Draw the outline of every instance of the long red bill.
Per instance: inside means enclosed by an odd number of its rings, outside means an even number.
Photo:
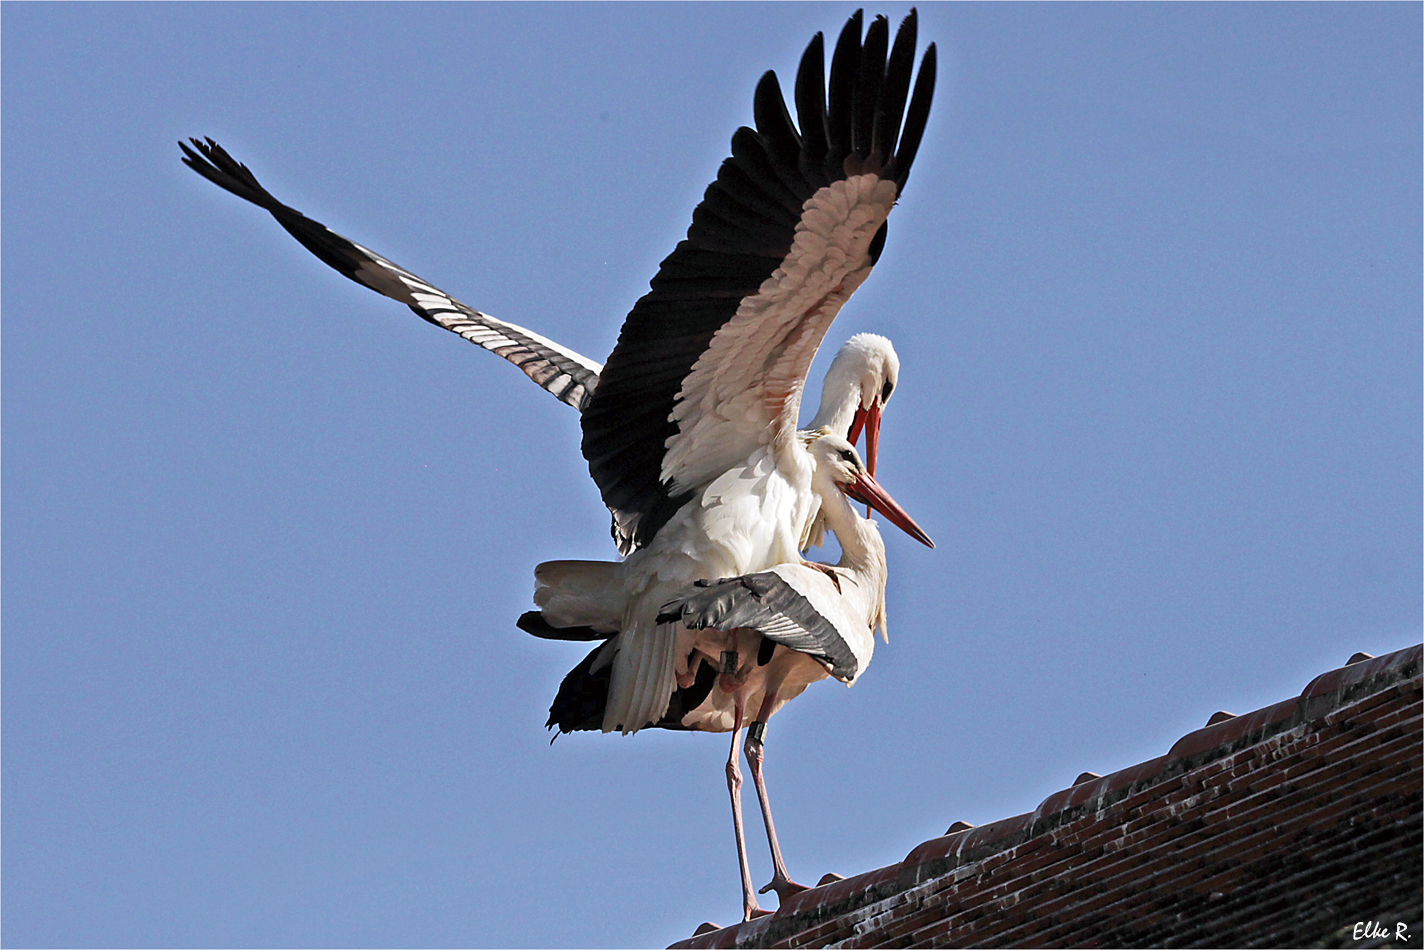
[[[879,435],[881,420],[881,408],[877,405],[872,405],[869,409],[859,408],[855,411],[847,437],[850,444],[855,445],[862,431],[866,433],[866,447],[865,458],[868,469],[873,478],[877,468]]]
[[[907,512],[868,474],[861,474],[846,490],[846,494],[855,500],[868,505],[881,513],[890,521],[918,541],[931,548],[935,547],[934,543]]]
[[[854,447],[859,437],[866,422],[868,410],[858,407],[854,412],[850,428],[847,434],[847,440]]]
[[[877,470],[879,436],[881,423],[881,407],[877,404],[873,404],[866,412],[867,418],[865,427],[866,445],[866,453],[865,458],[869,474],[874,477]]]

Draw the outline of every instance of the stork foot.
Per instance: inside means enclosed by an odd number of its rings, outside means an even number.
[[[743,923],[763,916],[767,916],[775,912],[763,908],[753,901],[752,903],[744,908],[744,912]]]
[[[783,904],[791,897],[810,888],[795,882],[783,875],[777,874],[770,883],[760,889],[758,893],[765,894],[774,890]]]

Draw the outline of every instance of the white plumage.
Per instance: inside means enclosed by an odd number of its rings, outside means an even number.
[[[912,9],[890,41],[888,21],[876,16],[862,37],[862,14],[854,13],[836,40],[827,80],[823,37],[818,33],[804,52],[795,80],[793,121],[774,73],[764,74],[754,93],[755,126],[734,133],[730,154],[693,215],[692,225],[629,313],[613,353],[602,365],[523,327],[491,317],[280,202],[211,139],[180,143],[188,166],[221,187],[267,210],[304,246],[347,277],[405,304],[423,318],[501,356],[581,415],[583,456],[609,510],[622,562],[547,561],[536,572],[536,605],[519,623],[539,636],[606,640],[565,679],[550,715],[551,727],[631,732],[650,726],[734,731],[730,778],[747,704],[757,705],[759,723],[810,683],[831,673],[851,683],[871,657],[873,628],[884,623],[885,550],[872,524],[854,513],[845,494],[849,490],[928,545],[929,539],[874,482],[880,413],[897,379],[899,363],[887,340],[863,334],[851,340],[832,365],[810,437],[796,430],[806,374],[832,320],[869,274],[886,242],[886,220],[903,190],[927,122],[936,71],[933,43],[915,72],[916,16]],[[720,591],[737,603],[723,623],[695,609],[710,582],[732,578],[742,585]],[[827,528],[836,532],[846,556],[835,568],[807,565],[800,551],[821,541]],[[788,887],[760,777],[760,739],[754,770],[773,847],[778,888]],[[748,914],[752,912],[738,795],[733,795]],[[868,472],[850,447],[863,427],[867,434]],[[675,602],[682,618],[663,614]]]

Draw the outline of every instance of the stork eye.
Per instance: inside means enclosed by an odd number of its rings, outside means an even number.
[[[886,380],[883,386],[881,394],[881,399],[882,403],[888,401],[894,388],[894,384],[891,380]]]
[[[847,462],[854,462],[855,458],[855,452],[851,449],[840,450],[840,457]]]

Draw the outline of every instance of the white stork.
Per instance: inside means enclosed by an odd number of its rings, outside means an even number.
[[[211,139],[182,146],[188,166],[220,186],[266,209],[310,251],[350,278],[409,305],[417,314],[507,358],[559,399],[582,410],[583,453],[613,519],[614,537],[626,561],[573,568],[545,585],[599,599],[618,632],[607,643],[607,690],[598,729],[631,733],[664,720],[684,681],[698,677],[689,665],[699,633],[659,618],[661,607],[697,581],[742,576],[803,562],[799,552],[815,538],[824,501],[814,485],[817,463],[796,428],[808,368],[838,310],[868,275],[885,244],[887,218],[907,179],[931,107],[936,48],[930,43],[915,76],[916,14],[912,9],[890,43],[888,21],[877,16],[863,34],[861,12],[853,14],[835,44],[827,84],[823,36],[816,34],[801,59],[793,93],[800,125],[790,117],[774,72],[763,75],[754,96],[755,129],[741,127],[732,138],[731,153],[696,209],[686,239],[669,255],[627,318],[614,351],[603,366],[526,329],[483,315],[403,269],[280,203]],[[893,385],[893,371],[882,366],[879,377],[827,385],[821,408],[850,434],[864,421],[872,468],[879,410]]]
[[[738,632],[708,634],[664,608],[699,581],[748,576],[826,577],[821,593],[836,582],[800,558],[817,521],[833,522],[821,473],[826,467],[799,438],[795,424],[806,371],[830,321],[872,267],[926,116],[933,79],[933,45],[927,50],[913,94],[908,95],[913,64],[914,14],[901,27],[887,62],[888,24],[877,17],[862,43],[860,17],[853,17],[839,38],[831,67],[829,107],[822,92],[823,54],[819,35],[803,57],[796,84],[800,131],[792,124],[772,73],[757,89],[757,132],[743,129],[733,138],[733,152],[694,215],[693,226],[630,315],[583,416],[584,453],[614,519],[615,535],[634,551],[622,563],[552,562],[539,568],[538,613],[525,615],[520,625],[543,636],[565,636],[552,627],[577,626],[587,638],[609,637],[567,676],[551,710],[550,727],[633,732],[649,726],[734,732],[729,769],[747,915],[757,912],[746,869],[735,755],[749,694],[734,687],[753,660],[736,647]],[[760,780],[760,734],[752,762],[777,869],[771,887],[784,895],[797,887],[787,878]],[[760,722],[811,679],[752,690]],[[839,519],[859,559],[877,548],[883,585],[883,545],[865,540],[860,519]],[[900,510],[890,519],[929,545],[929,540]],[[897,151],[894,138],[907,96],[906,132]],[[787,659],[786,669],[805,669],[810,659]],[[883,608],[883,586],[874,596],[877,613]],[[831,506],[849,509],[843,491]]]

